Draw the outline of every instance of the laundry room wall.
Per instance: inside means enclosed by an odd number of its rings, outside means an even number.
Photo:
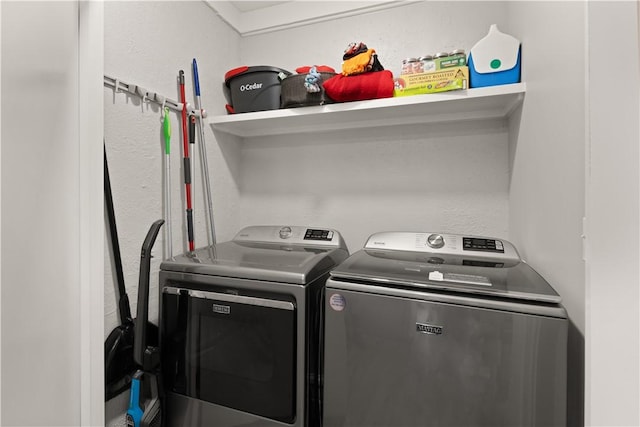
[[[527,93],[520,120],[512,122],[510,149],[511,162],[513,166],[510,184],[510,236],[519,249],[522,257],[550,282],[560,295],[570,318],[568,353],[568,398],[569,426],[583,425],[585,368],[585,265],[583,259],[583,219],[585,211],[586,92],[586,2],[508,2],[509,19],[515,36],[522,41],[523,63],[522,79],[527,83]],[[573,70],[569,78],[559,77],[567,75],[567,68]]]
[[[238,226],[259,223],[314,225],[336,228],[343,234],[351,252],[360,249],[370,234],[380,231],[443,231],[509,237],[509,171],[507,122],[462,122],[329,132],[246,139],[240,145],[240,167],[237,171],[239,186]],[[508,24],[505,4],[498,2],[420,2],[348,17],[336,17],[332,21],[242,38],[240,65],[273,65],[292,71],[303,65],[329,65],[340,72],[343,52],[349,43],[362,41],[375,50],[382,65],[398,76],[403,58],[462,48],[468,50],[496,23],[507,32]]]
[[[350,131],[262,138],[243,141],[215,134],[205,126],[217,240],[230,240],[242,226],[259,224],[294,224],[333,227],[342,232],[352,252],[360,248],[371,233],[384,230],[437,230],[508,237],[509,170],[507,122],[483,121],[360,131]],[[239,65],[272,65],[291,70],[306,64],[327,64],[339,70],[343,51],[348,43],[361,40],[376,50],[383,65],[397,74],[404,57],[460,48],[469,49],[495,22],[508,31],[505,4],[497,2],[424,2],[342,19],[340,25],[328,22],[255,36],[241,38],[203,2],[105,2],[105,74],[178,100],[177,71],[183,69],[187,77],[187,100],[194,100],[190,66],[193,56],[198,60],[204,108],[211,114],[225,114],[222,87],[224,72]],[[163,158],[160,107],[105,87],[105,134],[127,290],[135,316],[140,247],[150,223],[163,216],[162,188]],[[171,156],[173,253],[185,251],[184,193],[181,172],[181,134],[178,113],[171,112],[172,150]],[[114,278],[110,268],[105,268],[105,337],[118,323]],[[194,204],[196,245],[207,243],[201,175],[197,167]],[[157,319],[157,272],[163,253],[164,230],[157,240],[152,263],[151,320]],[[110,250],[105,249],[105,266],[111,266]]]
[[[351,252],[358,250],[372,232],[387,230],[434,230],[491,235],[513,240],[524,258],[560,292],[571,319],[570,344],[570,425],[581,424],[584,380],[585,278],[581,239],[585,197],[586,81],[586,4],[579,2],[420,2],[322,23],[241,38],[203,2],[105,2],[105,73],[177,99],[176,71],[183,68],[187,75],[187,98],[193,100],[190,65],[193,56],[199,61],[204,107],[212,114],[225,114],[222,87],[224,72],[239,65],[274,65],[293,71],[300,65],[327,64],[339,70],[343,50],[350,41],[362,41],[376,50],[384,67],[398,73],[402,58],[458,48],[468,49],[487,33],[490,23],[523,40],[523,80],[528,84],[524,104],[508,121],[473,121],[242,139],[215,133],[205,126],[218,240],[228,240],[243,226],[257,224],[294,224],[333,227],[343,233]],[[105,88],[105,132],[127,283],[134,314],[140,245],[150,223],[162,216],[162,145],[159,108]],[[181,136],[178,115],[172,112],[173,253],[185,251],[183,189],[180,173]],[[117,323],[113,278],[105,268],[105,336]],[[206,242],[201,180],[196,181],[196,244]],[[161,234],[156,245],[152,279],[152,320],[157,316],[157,272],[163,243]]]
[[[185,89],[187,101],[193,104],[195,98],[191,66],[193,58],[197,59],[201,86],[202,108],[221,115],[224,111],[221,77],[226,71],[228,63],[239,63],[239,36],[203,1],[173,2],[128,1],[124,2],[104,2],[105,48],[104,74],[134,84],[173,100],[179,100],[178,71],[184,69],[186,80]],[[163,202],[164,145],[160,106],[104,87],[104,119],[105,139],[126,285],[133,315],[136,315],[140,249],[146,233],[154,221],[164,217]],[[216,207],[216,224],[220,239],[229,239],[235,226],[237,187],[229,170],[235,168],[234,147],[215,143],[210,127],[205,125],[205,136],[211,180],[213,185],[213,202]],[[172,131],[171,142],[171,218],[173,254],[183,253],[186,248],[184,185],[182,170],[182,140],[180,114],[172,110],[170,117]],[[105,247],[105,338],[119,322],[110,247]],[[197,246],[207,243],[204,211],[203,184],[199,155],[195,152],[196,170],[194,174],[194,197],[195,239]],[[159,264],[165,256],[163,248],[165,224],[154,246],[150,298],[150,320],[157,321]]]
[[[239,36],[203,1],[128,1],[104,3],[104,74],[141,87],[170,99],[179,101],[178,72],[184,70],[186,99],[193,105],[195,97],[191,65],[193,58],[197,58],[203,108],[213,114],[223,114],[224,106],[215,109],[223,98],[220,77],[228,70],[225,61],[239,63]],[[164,145],[160,106],[104,87],[104,133],[126,286],[132,313],[136,317],[140,250],[147,231],[154,221],[164,217],[163,198]],[[215,142],[210,127],[205,125],[209,171],[213,189],[213,202],[216,207],[216,224],[219,240],[229,239],[235,226],[237,187],[230,169],[234,169],[238,158],[235,147]],[[182,172],[182,136],[180,114],[171,110],[171,221],[173,254],[186,251],[184,184]],[[119,323],[115,278],[108,232],[105,236],[104,321],[105,338]],[[195,240],[197,245],[206,245],[207,228],[204,215],[203,183],[198,150],[195,154],[196,166],[193,181]],[[160,262],[164,257],[165,223],[155,244],[151,266],[149,319],[156,324],[158,317],[158,274]],[[124,415],[128,402],[127,392],[107,403],[105,410],[105,425],[115,427],[125,426]]]
[[[583,424],[585,296],[585,275],[582,257],[582,222],[585,194],[585,66],[585,4],[573,2],[423,2],[338,20],[340,24],[326,23],[242,38],[242,59],[250,65],[269,64],[291,69],[301,65],[326,64],[339,68],[341,51],[349,41],[363,41],[376,50],[383,65],[397,74],[402,58],[438,51],[472,47],[493,24],[522,41],[523,79],[528,85],[523,107],[514,113],[508,123],[453,123],[399,128],[246,139],[241,147],[240,194],[241,218],[250,223],[269,216],[274,222],[291,215],[301,222],[318,221],[342,230],[352,251],[360,248],[370,233],[382,230],[438,230],[499,236],[514,241],[522,256],[549,281],[561,295],[571,319],[569,361],[569,403],[570,425]],[[569,66],[573,71],[569,79],[560,78]]]

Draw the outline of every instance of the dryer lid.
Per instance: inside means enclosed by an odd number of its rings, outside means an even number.
[[[304,285],[312,282],[342,262],[348,255],[344,242],[340,234],[335,230],[305,227],[256,226],[243,229],[230,241],[198,249],[191,253],[182,254],[162,263],[161,270],[245,279],[271,281]]]
[[[378,233],[370,237],[364,249],[354,254],[330,273],[332,277],[342,280],[354,280],[381,286],[395,286],[416,289],[420,288],[495,297],[559,304],[562,299],[549,284],[532,268],[520,259],[514,246],[505,240],[485,237],[456,235],[450,234],[393,232],[395,233]]]

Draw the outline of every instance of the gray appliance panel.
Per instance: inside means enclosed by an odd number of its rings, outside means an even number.
[[[295,304],[297,329],[296,343],[306,343],[305,327],[310,313],[306,302],[311,292],[319,292],[328,277],[328,273],[303,286],[293,283],[284,283],[216,276],[161,270],[159,274],[160,290],[160,313],[162,313],[162,293],[166,291],[171,293],[176,288],[193,290],[195,295],[202,291],[204,295],[215,293],[226,293],[231,297],[236,296],[279,301],[291,301]],[[309,392],[307,382],[307,345],[298,345],[296,353],[296,390],[303,391],[295,396],[297,418],[293,424],[287,424],[230,408],[171,392],[166,393],[166,425],[172,427],[196,426],[218,426],[233,427],[240,426],[271,427],[276,426],[305,427],[309,425],[309,410],[306,403]],[[161,334],[161,348],[163,338]]]
[[[222,406],[204,401],[191,398],[175,393],[169,392],[165,400],[167,406],[164,410],[166,419],[165,420],[166,426],[176,426],[185,427],[190,426],[233,427],[291,427],[291,425]],[[294,426],[303,426],[304,424],[296,422]]]
[[[560,426],[566,423],[566,358],[567,318],[548,317],[461,304],[466,300],[440,302],[380,294],[373,294],[339,288],[343,283],[327,282],[325,309],[324,417],[325,426],[517,426]]]
[[[562,299],[549,284],[534,270],[527,264],[521,261],[497,260],[490,257],[446,255],[406,251],[365,249],[355,253],[331,272],[331,277],[360,280],[383,285],[393,285],[421,289],[437,289],[451,292],[554,303],[559,303]]]
[[[348,255],[346,250],[339,248],[324,248],[318,247],[269,243],[232,241],[198,249],[194,252],[177,256],[171,260],[164,261],[161,265],[161,270],[206,275],[298,284],[304,285],[315,280],[343,261]]]

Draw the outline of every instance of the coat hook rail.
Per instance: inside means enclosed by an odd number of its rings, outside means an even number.
[[[125,82],[119,79],[104,74],[104,86],[112,88],[117,92],[123,92],[140,97],[144,101],[149,101],[169,108],[178,112],[181,112],[183,108],[183,104],[172,99],[163,96],[140,86]],[[190,114],[200,117],[201,115],[199,110],[193,110],[188,102],[187,104],[187,109]],[[202,116],[206,118],[206,113]]]

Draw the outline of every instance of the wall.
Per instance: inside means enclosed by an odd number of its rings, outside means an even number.
[[[224,114],[221,86],[223,73],[239,65],[275,65],[292,70],[301,65],[316,63],[339,68],[341,54],[348,42],[361,40],[376,49],[383,65],[397,73],[402,58],[435,51],[471,47],[493,23],[523,41],[523,80],[527,82],[526,102],[509,123],[460,123],[449,126],[414,126],[402,129],[377,129],[370,133],[340,132],[239,141],[206,130],[218,239],[228,241],[241,226],[262,223],[294,223],[332,226],[342,231],[352,252],[360,248],[369,234],[382,229],[464,231],[508,237],[519,247],[524,258],[558,289],[571,318],[570,341],[570,425],[582,424],[584,375],[585,297],[585,266],[582,260],[582,218],[585,214],[585,142],[588,138],[586,60],[587,4],[579,2],[426,2],[310,26],[240,39],[207,8],[198,3],[105,3],[105,72],[177,99],[176,69],[188,69],[192,57],[198,56],[205,106],[213,114]],[[162,159],[159,111],[105,88],[105,124],[121,230],[126,276],[134,309],[140,244],[149,224],[162,215],[161,194]],[[172,157],[174,222],[174,252],[184,251],[179,157]],[[112,277],[105,278],[105,335],[117,324]],[[594,391],[589,411],[598,414],[590,421],[606,425],[606,397]],[[604,380],[609,363],[601,352],[588,368]],[[187,22],[200,39],[189,50],[183,45],[194,36],[177,31],[176,22]],[[180,144],[177,116],[172,114],[175,154]],[[204,218],[198,216],[196,238],[204,241]],[[604,318],[616,312],[604,302],[599,311]],[[617,167],[606,160],[601,164],[604,175]],[[600,228],[613,220],[601,211]],[[490,173],[480,169],[478,159],[492,167]],[[565,79],[567,68],[578,70]],[[195,209],[204,205],[200,194]],[[322,160],[322,167],[308,167]],[[638,170],[627,164],[631,174]],[[156,251],[163,246],[159,238]],[[157,272],[158,256],[153,267]]]
[[[239,36],[220,20],[203,1],[104,2],[104,74],[147,89],[174,100],[179,100],[178,71],[185,70],[185,91],[188,102],[194,104],[195,97],[191,67],[193,58],[197,58],[203,108],[217,114],[224,114],[221,78],[228,69],[224,61],[239,63]],[[136,316],[140,251],[143,240],[151,224],[164,216],[163,201],[164,142],[159,104],[141,103],[140,98],[104,88],[104,130],[124,273],[125,282],[133,316]],[[228,170],[234,166],[235,158],[227,159],[223,144],[216,144],[209,126],[204,127],[209,169],[214,192],[215,219],[220,239],[229,239],[232,221],[236,212],[237,186]],[[178,113],[171,111],[171,220],[173,254],[186,251],[185,228],[184,182],[182,176],[182,142],[181,121]],[[107,242],[104,249],[104,338],[120,323],[117,311],[117,300],[109,237],[105,235]],[[194,183],[195,241],[198,246],[206,244],[206,226],[204,214],[203,185],[197,150],[190,153],[197,161]],[[149,319],[155,323],[158,317],[158,272],[160,263],[164,256],[165,223],[155,244],[152,259]],[[127,407],[127,392],[106,404],[105,419],[107,425],[124,425],[123,414]],[[227,151],[233,153],[233,145]]]
[[[78,183],[84,177],[78,168],[80,146],[78,125],[79,101],[78,3],[74,2],[51,2],[41,3],[3,2],[1,19],[2,43],[2,248],[2,365],[0,377],[2,381],[2,425],[59,426],[79,425],[81,418],[81,362],[80,263],[80,225],[85,221],[80,212],[80,191]]]
[[[205,128],[218,241],[230,240],[241,227],[254,224],[292,224],[330,226],[342,231],[350,248],[356,251],[371,233],[385,229],[462,231],[508,237],[508,157],[506,123],[459,123],[445,126],[416,126],[375,132],[375,136],[353,132],[271,138],[241,143]],[[382,64],[394,70],[406,56],[463,47],[467,49],[486,32],[490,23],[505,21],[505,11],[501,3],[432,3],[401,7],[346,19],[337,27],[333,22],[241,39],[200,2],[106,2],[105,7],[105,73],[178,100],[176,81],[178,68],[186,70],[188,99],[192,99],[190,64],[193,57],[198,59],[204,106],[213,114],[225,114],[222,87],[224,72],[241,64],[268,64],[290,69],[315,61],[339,68],[343,48],[357,36],[378,51]],[[105,89],[105,133],[128,293],[135,314],[139,248],[150,223],[163,216],[162,193],[163,157],[159,107],[140,103],[139,99]],[[184,252],[184,211],[180,159],[181,135],[177,114],[172,113],[172,216],[174,253]],[[109,270],[105,278],[105,336],[117,325],[115,286]],[[201,181],[196,181],[196,245],[206,242]],[[157,319],[157,272],[164,235],[156,242],[156,257],[152,264],[151,319]],[[449,25],[465,16],[475,18],[476,25],[459,27],[454,37],[443,37]],[[181,19],[200,34],[197,42],[189,32],[182,35],[174,29]],[[308,34],[324,34],[322,43],[308,44]],[[307,166],[319,158],[329,160],[320,168]],[[396,33],[403,43],[387,37]],[[111,263],[107,250],[105,266]],[[406,33],[409,27],[420,30]],[[360,28],[356,36],[351,28]]]
[[[184,69],[186,81],[185,88],[187,100],[193,105],[195,99],[191,66],[194,57],[198,62],[203,108],[221,115],[224,109],[221,78],[227,70],[224,61],[239,63],[238,36],[203,2],[105,2],[105,57],[104,74],[135,84],[174,100],[179,100],[178,71]],[[136,312],[140,249],[149,227],[157,219],[163,218],[163,200],[164,146],[160,109],[158,104],[140,103],[142,99],[104,88],[105,137],[126,285],[134,317]],[[221,230],[233,228],[228,225],[236,213],[233,208],[237,184],[230,180],[229,164],[214,139],[209,126],[205,126],[205,137],[216,211],[216,227]],[[185,226],[184,183],[182,176],[182,137],[180,115],[171,111],[171,186],[173,254],[185,252]],[[111,268],[110,248],[105,248],[105,336],[118,324],[115,284]],[[194,181],[195,240],[197,245],[206,244],[202,175],[200,171],[198,154],[189,153],[198,161]],[[150,320],[157,321],[157,280],[159,264],[164,256],[163,250],[165,225],[155,245],[152,263],[152,279]]]
[[[371,233],[387,230],[464,232],[508,238],[508,193],[509,173],[506,123],[460,123],[408,126],[401,128],[332,132],[249,139],[240,145],[240,168],[235,171],[240,193],[237,227],[253,224],[294,224],[333,227],[342,232],[351,251],[359,250]],[[487,32],[490,24],[505,22],[506,14],[504,4],[496,2],[422,2],[376,12],[245,38],[241,40],[242,63],[250,65],[272,65],[291,70],[303,65],[326,64],[340,70],[343,52],[349,42],[362,41],[375,50],[383,66],[398,75],[403,58],[463,48],[467,50]]]
[[[640,155],[639,100],[640,80],[639,63],[640,47],[638,29],[640,13],[637,2],[590,2],[588,11],[590,83],[588,93],[590,132],[587,205],[587,262],[588,268],[586,344],[587,358],[587,425],[640,426],[640,276],[640,202]],[[618,69],[617,79],[624,83],[624,90],[612,90],[610,84],[611,68],[601,60],[602,49],[607,49],[612,56],[625,58],[625,65]],[[616,31],[610,31],[613,23]]]
[[[505,29],[521,40],[523,64],[522,78],[527,84],[527,92],[521,114],[521,121],[512,123],[510,150],[512,173],[510,185],[510,233],[522,256],[544,277],[551,283],[561,296],[570,318],[568,367],[569,373],[569,425],[582,424],[583,404],[585,309],[585,276],[582,255],[582,219],[585,214],[585,142],[586,138],[585,75],[586,66],[585,51],[585,22],[586,4],[579,2],[509,2],[509,26]],[[570,78],[558,77],[567,75],[567,67],[571,67]]]

